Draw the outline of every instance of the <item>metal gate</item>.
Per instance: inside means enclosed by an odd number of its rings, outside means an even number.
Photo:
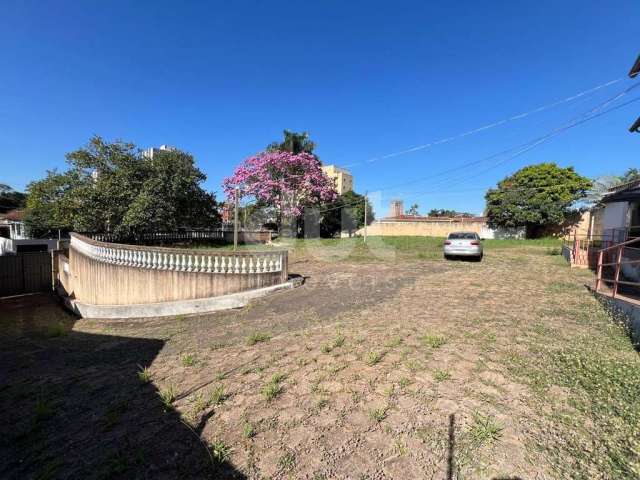
[[[15,255],[8,255],[0,256],[0,297],[14,295],[44,291],[50,291],[52,288],[52,257],[50,252],[31,252],[29,253],[19,253]]]

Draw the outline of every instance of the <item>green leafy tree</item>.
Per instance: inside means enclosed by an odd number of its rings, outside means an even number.
[[[344,230],[348,231],[350,235],[364,226],[365,220],[365,207],[364,196],[352,191],[348,191],[341,195],[333,202],[328,203],[323,206],[320,212],[320,235],[324,237],[332,237]],[[371,204],[367,202],[367,224],[371,224],[375,219],[373,210]]]
[[[418,212],[419,206],[417,203],[415,203],[411,205],[411,206],[406,212],[407,215],[416,216],[420,215],[419,214],[419,210]]]
[[[637,168],[629,168],[625,173],[620,179],[620,183],[625,183],[637,180],[640,180],[640,170]]]
[[[494,228],[499,227],[511,228],[525,226],[527,231],[527,236],[534,237],[554,229],[560,229],[575,218],[579,212],[575,207],[576,202],[585,197],[587,192],[591,187],[591,180],[576,173],[572,167],[562,168],[553,163],[543,163],[525,167],[499,182],[497,188],[488,190],[485,196],[486,202],[486,213],[489,225]]]
[[[464,212],[459,212],[455,210],[443,209],[432,209],[426,214],[430,217],[473,217],[474,215],[470,213]]]
[[[26,194],[16,191],[8,185],[4,184],[0,184],[0,213],[5,213],[11,210],[24,207],[26,202]]]
[[[267,151],[286,151],[294,154],[305,153],[313,154],[316,144],[309,139],[309,134],[306,132],[299,133],[284,129],[283,133],[284,139],[282,142],[274,142],[267,146]]]
[[[182,151],[162,151],[149,158],[143,155],[133,144],[121,142],[108,143],[95,136],[86,147],[67,154],[70,169],[62,174],[51,170],[44,179],[31,183],[28,187],[27,211],[25,221],[32,233],[36,234],[58,229],[64,230],[112,232],[128,235],[149,231],[173,231],[180,227],[192,228],[216,226],[220,222],[214,195],[203,190],[200,185],[207,177],[196,167],[192,156]]]

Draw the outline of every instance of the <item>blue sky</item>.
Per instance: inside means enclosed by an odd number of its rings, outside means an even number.
[[[390,198],[403,198],[406,206],[416,201],[423,212],[435,207],[482,212],[484,188],[526,164],[552,160],[588,176],[620,173],[639,164],[640,137],[626,131],[640,112],[640,101],[584,123],[513,159],[502,156],[442,176],[437,174],[530,141],[561,126],[638,82],[625,77],[638,52],[639,2],[564,1],[354,2],[217,2],[119,1],[53,2],[0,0],[0,123],[1,181],[22,190],[29,181],[42,177],[47,169],[65,168],[64,154],[85,144],[92,135],[129,140],[142,147],[172,144],[192,153],[208,178],[206,188],[220,192],[220,183],[241,160],[279,138],[284,128],[309,131],[323,162],[351,166],[357,192],[376,191],[382,214]],[[436,146],[374,161],[369,160],[472,130],[618,79],[614,84],[542,112]],[[606,107],[611,107],[640,96],[640,87]]]

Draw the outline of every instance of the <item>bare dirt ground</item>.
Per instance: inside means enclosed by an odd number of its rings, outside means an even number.
[[[425,260],[325,262],[301,257],[289,269],[306,277],[303,287],[262,299],[243,309],[195,317],[116,321],[75,320],[45,298],[31,297],[0,303],[2,327],[0,405],[2,409],[0,474],[2,478],[285,478],[297,479],[639,478],[640,466],[640,360],[629,339],[584,287],[591,273],[570,270],[559,256],[547,255],[543,248],[488,250],[482,263]]]

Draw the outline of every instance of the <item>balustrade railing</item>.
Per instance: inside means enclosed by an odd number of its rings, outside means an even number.
[[[619,295],[620,287],[625,287],[633,289],[631,293],[637,296],[640,292],[640,271],[640,238],[636,238],[601,249],[598,253],[597,268],[597,274],[594,288],[596,292],[600,292],[604,285],[610,285],[611,289],[611,296],[614,298]]]
[[[100,262],[137,268],[186,272],[238,274],[269,273],[282,271],[285,260],[286,252],[282,251],[266,252],[225,252],[199,251],[153,247],[145,247],[102,242],[88,238],[78,234],[71,234],[71,248],[92,259]]]

